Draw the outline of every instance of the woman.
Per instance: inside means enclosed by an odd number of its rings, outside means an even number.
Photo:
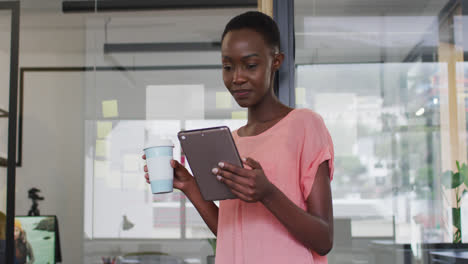
[[[320,116],[312,111],[304,109],[293,109],[281,103],[275,95],[273,90],[275,74],[283,62],[284,54],[280,52],[279,32],[276,24],[270,17],[259,12],[247,12],[234,18],[227,24],[222,36],[221,50],[223,70],[223,80],[226,87],[240,106],[248,109],[248,120],[246,125],[233,132],[233,137],[246,168],[238,167],[223,161],[213,171],[214,177],[226,184],[239,199],[221,201],[219,209],[213,202],[203,200],[195,180],[185,168],[175,160],[170,161],[174,171],[174,187],[181,190],[192,202],[208,226],[217,237],[216,264],[234,263],[238,264],[261,263],[326,263],[326,254],[331,250],[333,243],[333,215],[330,183],[333,173],[333,146],[331,138]]]
[[[22,228],[21,222],[20,221],[16,219],[15,222],[14,228],[15,250],[15,264],[33,264],[35,259],[34,258],[33,250],[30,244],[27,240],[26,237],[26,233]]]

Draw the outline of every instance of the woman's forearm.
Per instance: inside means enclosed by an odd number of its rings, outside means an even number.
[[[204,200],[201,194],[197,184],[195,183],[189,185],[186,190],[183,191],[184,193],[193,204],[204,221],[215,236],[217,235],[218,219],[218,212],[219,210],[217,206],[214,202]]]
[[[315,216],[302,209],[296,205],[283,193],[276,187],[274,187],[272,192],[261,201],[266,208],[280,221],[293,236],[305,246],[321,255],[326,255],[331,250],[333,242],[333,233],[332,228],[328,222],[317,216]]]

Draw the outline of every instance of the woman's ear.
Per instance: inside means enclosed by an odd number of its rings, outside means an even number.
[[[276,72],[281,66],[284,60],[285,55],[282,52],[278,52],[273,55],[273,65],[272,63],[273,68],[273,72]]]

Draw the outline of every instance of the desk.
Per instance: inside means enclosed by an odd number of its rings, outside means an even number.
[[[432,257],[430,253],[443,252],[450,252],[454,254],[468,251],[468,244],[464,243],[455,244],[449,243],[424,243],[419,245],[421,252],[421,261],[414,259],[413,252],[410,244],[399,244],[389,240],[374,240],[369,243],[370,259],[369,263],[386,264],[393,264],[397,263],[400,264],[431,263],[468,263],[468,262],[446,262],[445,260],[442,262],[431,262]],[[445,259],[449,256],[440,256]]]
[[[397,263],[406,264],[413,264],[413,256],[410,244],[398,244],[391,240],[372,240],[369,245],[369,263],[376,264],[393,264]]]
[[[466,251],[461,251],[446,250],[442,251],[431,251],[430,253],[431,263],[439,263],[450,264],[454,263],[459,264],[468,264],[468,252]]]

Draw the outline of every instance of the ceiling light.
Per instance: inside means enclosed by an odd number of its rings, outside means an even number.
[[[415,114],[417,115],[415,116],[420,116],[424,114],[425,111],[424,108],[419,108],[421,109],[417,110]]]

